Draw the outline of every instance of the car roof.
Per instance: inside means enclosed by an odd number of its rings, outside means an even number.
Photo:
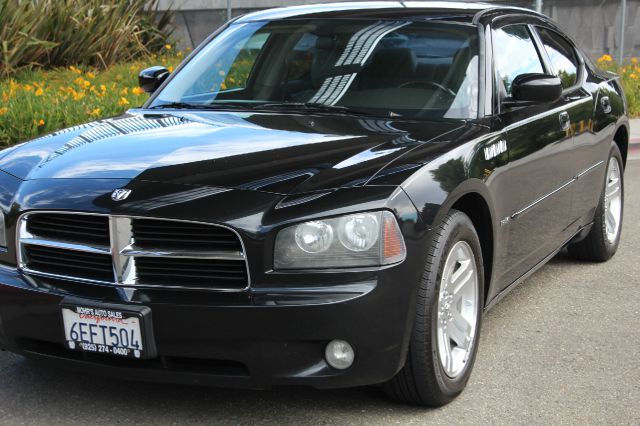
[[[449,20],[471,22],[485,11],[516,11],[542,16],[528,9],[477,2],[449,1],[370,1],[368,2],[346,2],[317,4],[269,9],[248,14],[238,18],[235,22],[247,22],[254,21],[305,18],[331,18],[416,19],[420,18]]]

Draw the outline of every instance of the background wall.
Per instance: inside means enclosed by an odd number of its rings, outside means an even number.
[[[543,13],[553,18],[594,60],[606,52],[617,58],[620,44],[620,0],[544,0]],[[227,0],[159,0],[160,11],[170,7],[175,11],[176,36],[180,47],[195,47],[226,20]],[[627,0],[627,12],[625,38],[625,57],[640,56],[640,0]],[[332,2],[333,1],[295,0],[232,0],[233,17],[253,11],[273,7]],[[513,0],[497,2],[498,3],[534,8],[534,0]]]

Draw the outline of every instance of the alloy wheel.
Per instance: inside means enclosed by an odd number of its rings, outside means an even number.
[[[443,271],[438,300],[437,339],[437,345],[440,362],[446,374],[451,378],[455,378],[461,374],[471,354],[477,326],[477,319],[479,306],[478,283],[478,273],[474,253],[469,244],[464,241],[459,241],[452,248],[447,257]]]
[[[617,239],[620,229],[622,214],[622,195],[620,166],[617,159],[614,157],[609,160],[607,175],[607,181],[605,191],[605,213],[606,236],[607,240],[610,244],[614,244]]]

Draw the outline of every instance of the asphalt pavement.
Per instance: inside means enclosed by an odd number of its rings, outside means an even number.
[[[585,264],[573,261],[563,252],[507,296],[485,317],[477,362],[468,387],[456,401],[441,409],[426,409],[390,403],[376,387],[327,391],[302,388],[281,388],[265,391],[252,391],[131,383],[49,369],[8,353],[0,353],[0,423],[5,424],[203,424],[485,424],[640,424],[640,226],[640,161],[630,161],[626,174],[626,209],[621,246],[616,256],[605,264]]]

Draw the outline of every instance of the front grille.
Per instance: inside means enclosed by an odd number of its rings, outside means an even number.
[[[213,227],[209,225],[197,223],[171,221],[152,219],[135,219],[132,223],[132,230],[133,238],[137,247],[146,247],[154,249],[193,250],[209,250],[213,249],[241,251],[241,246],[238,237],[230,230],[220,227]]]
[[[114,278],[112,259],[110,255],[77,251],[45,246],[25,245],[24,250],[27,261],[26,265],[29,269],[55,275],[60,275],[70,277],[81,277],[92,280],[112,282]]]
[[[151,284],[172,286],[176,285],[181,286],[209,288],[215,287],[243,289],[248,281],[244,262],[231,260],[197,259],[173,258],[148,258],[137,258],[136,265],[138,281],[142,284]]]
[[[71,278],[83,281],[100,282],[116,286],[160,288],[165,287],[204,290],[242,291],[250,286],[246,259],[239,236],[232,230],[216,225],[182,221],[131,217],[55,212],[23,214],[18,227],[19,247],[19,265],[25,272],[67,279]]]
[[[27,231],[32,234],[36,235],[40,238],[89,244],[101,246],[109,246],[110,241],[109,236],[109,216],[88,215],[64,214],[47,213],[43,214],[33,215],[27,223]]]

